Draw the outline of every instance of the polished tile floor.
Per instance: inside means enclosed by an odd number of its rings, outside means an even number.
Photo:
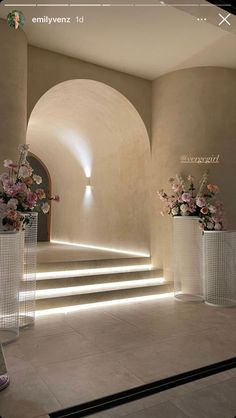
[[[9,388],[0,393],[0,415],[4,418],[45,418],[47,413],[156,380],[236,356],[236,309],[213,308],[204,304],[183,303],[170,298],[162,300],[136,303],[125,305],[93,309],[67,314],[63,314],[37,318],[34,328],[22,330],[19,339],[4,348],[11,384]],[[232,370],[212,377],[147,398],[113,410],[94,415],[100,418],[106,417],[149,418],[155,417],[166,418],[190,417],[205,418],[233,418],[236,414],[235,396],[236,390],[236,372]],[[208,408],[218,408],[220,412],[209,412]]]

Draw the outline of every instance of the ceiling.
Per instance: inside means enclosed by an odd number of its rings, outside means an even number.
[[[151,80],[161,75],[174,70],[196,66],[221,66],[231,68],[236,68],[236,16],[230,15],[230,26],[224,22],[219,26],[221,18],[219,12],[225,16],[227,12],[203,0],[201,4],[206,7],[195,6],[187,6],[187,0],[181,1],[182,7],[174,5],[179,0],[170,0],[172,5],[161,6],[157,0],[149,0],[151,4],[156,3],[156,6],[148,6],[145,0],[145,6],[138,6],[144,0],[136,0],[136,6],[128,6],[128,0],[111,0],[118,6],[108,7],[101,6],[95,7],[89,7],[90,0],[82,0],[88,5],[82,7],[45,6],[29,7],[17,6],[23,12],[26,18],[25,30],[30,44],[39,47],[77,58]],[[32,18],[41,16],[56,17],[71,17],[71,24],[62,24],[32,23]],[[6,18],[9,11],[18,8],[7,6],[11,0],[7,0],[0,4],[0,16]],[[76,23],[76,16],[80,17],[84,16],[84,23]],[[24,0],[24,4],[37,4],[36,0]],[[64,0],[60,0],[56,3],[69,3]],[[41,3],[48,4],[48,0],[42,0]],[[76,0],[70,0],[69,4],[74,4]],[[197,20],[205,17],[206,21]],[[126,6],[117,5],[121,3],[126,4]],[[19,0],[13,3],[19,5]]]

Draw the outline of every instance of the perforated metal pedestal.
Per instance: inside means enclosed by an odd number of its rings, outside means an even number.
[[[36,251],[37,245],[37,237],[38,217],[38,213],[33,212],[26,215],[29,216],[29,223],[26,225],[25,230],[24,255],[24,274],[21,281],[20,286],[20,315],[19,319],[20,323],[20,327],[25,327],[34,324],[35,316],[35,303],[36,281],[36,275],[37,255]]]
[[[204,297],[206,303],[216,306],[236,306],[236,231],[204,231],[203,242],[203,266],[204,288]]]
[[[0,234],[0,343],[7,343],[17,338],[19,334],[19,287],[23,272],[23,252],[24,232],[5,232],[1,231]]]
[[[202,250],[202,234],[199,225],[199,217],[181,216],[177,216],[173,218],[173,229],[174,237],[173,235],[174,247],[174,289],[175,297],[180,300],[190,302],[203,302],[203,287],[201,266]]]

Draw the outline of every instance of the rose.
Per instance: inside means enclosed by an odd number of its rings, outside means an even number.
[[[219,189],[217,185],[212,184],[208,184],[207,187],[208,190],[212,193],[218,193],[219,191]]]
[[[191,198],[191,197],[190,193],[188,193],[186,192],[182,194],[182,200],[185,202],[190,202]]]
[[[27,203],[30,209],[32,209],[35,205],[37,201],[37,194],[33,192],[29,191],[27,194]]]
[[[36,189],[36,191],[35,191],[39,199],[41,200],[46,198],[45,191],[42,189]]]
[[[8,209],[6,212],[6,217],[13,221],[17,220],[18,216],[18,214],[16,210]]]
[[[202,207],[200,211],[202,214],[206,215],[208,212],[208,208],[206,207]]]
[[[216,213],[217,210],[215,206],[211,205],[209,207],[209,211],[212,213]]]
[[[202,208],[203,207],[206,205],[206,200],[202,197],[198,197],[196,200],[196,205]]]
[[[33,180],[37,183],[35,184],[39,184],[38,185],[42,183],[42,177],[38,175],[34,174],[33,176]]]
[[[18,201],[17,199],[13,198],[12,198],[8,201],[7,205],[10,209],[15,210],[17,209]]]

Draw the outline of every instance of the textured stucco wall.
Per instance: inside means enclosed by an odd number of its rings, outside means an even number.
[[[54,86],[65,81],[75,79],[89,79],[102,82],[122,93],[134,106],[140,114],[144,122],[149,133],[151,129],[151,82],[147,80],[116,71],[76,59],[72,58],[56,53],[35,47],[29,46],[28,86],[28,118],[37,102],[44,93]]]
[[[235,154],[236,132],[236,119],[235,115],[236,103],[236,71],[223,68],[203,67],[177,71],[161,77],[153,83],[153,114],[152,137],[152,168],[153,172],[152,195],[152,253],[154,262],[161,267],[164,266],[164,274],[167,279],[173,279],[171,259],[172,247],[172,225],[171,218],[167,217],[163,218],[160,214],[162,204],[155,195],[156,190],[168,188],[168,178],[178,173],[186,174],[190,173],[199,178],[206,168],[209,169],[212,182],[218,184],[221,190],[221,195],[226,207],[228,224],[228,228],[236,228],[236,163]],[[182,164],[179,158],[183,155],[200,156],[208,156],[220,154],[220,163],[215,165],[191,164]]]
[[[10,30],[5,20],[0,19],[0,55],[1,59],[0,80],[0,152],[1,160],[8,158],[13,159],[17,158],[17,149],[19,143],[25,143],[27,111],[27,41],[25,35],[22,31],[18,31]]]
[[[149,254],[150,246],[149,212],[150,206],[150,147],[148,134],[142,119],[131,103],[117,91],[100,82],[88,80],[74,80],[59,84],[46,93],[38,102],[30,118],[27,136],[31,151],[45,163],[51,175],[53,192],[60,195],[62,203],[53,205],[52,220],[52,239],[106,247]],[[87,176],[91,177],[91,189],[86,188]]]

